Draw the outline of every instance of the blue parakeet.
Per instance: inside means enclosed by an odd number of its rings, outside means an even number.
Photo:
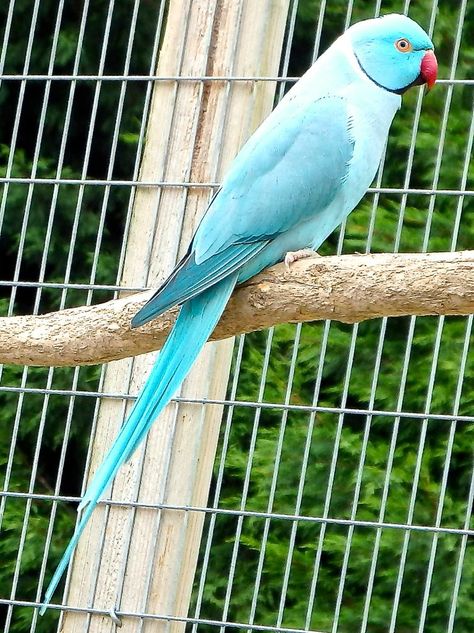
[[[359,22],[348,29],[314,64],[282,100],[240,151],[199,226],[186,254],[162,286],[132,320],[132,327],[139,327],[175,305],[181,305],[179,316],[127,420],[85,493],[79,507],[82,517],[45,594],[45,605],[49,602],[95,505],[107,490],[121,464],[128,459],[143,439],[155,419],[177,390],[218,321],[235,286],[272,264],[284,260],[288,263],[299,257],[303,249],[316,249],[356,206],[371,183],[379,165],[392,120],[401,103],[401,95],[412,86],[426,84],[431,88],[437,78],[437,64],[431,40],[421,27],[406,16],[394,14]]]

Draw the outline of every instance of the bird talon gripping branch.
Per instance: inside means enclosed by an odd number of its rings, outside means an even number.
[[[292,264],[297,261],[310,257],[319,257],[320,255],[315,251],[311,249],[299,249],[301,250],[287,252],[284,259],[284,263],[288,272],[290,269]]]

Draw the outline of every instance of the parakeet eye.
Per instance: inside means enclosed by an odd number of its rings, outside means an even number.
[[[413,49],[412,45],[409,40],[405,38],[401,38],[395,42],[395,46],[397,50],[404,53],[411,52]]]

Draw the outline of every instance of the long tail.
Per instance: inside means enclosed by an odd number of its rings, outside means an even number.
[[[154,420],[169,401],[184,379],[218,321],[236,284],[238,273],[234,273],[185,303],[182,307],[174,327],[159,355],[148,379],[119,434],[89,486],[78,508],[84,511],[73,535],[46,591],[40,614],[44,613],[67,566],[82,533],[98,501],[110,485],[118,469],[130,456],[144,438]]]

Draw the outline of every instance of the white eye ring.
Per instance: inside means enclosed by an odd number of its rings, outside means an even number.
[[[401,39],[397,40],[394,44],[396,48],[399,52],[406,53],[410,52],[414,49],[411,43],[408,39],[404,38],[399,38]]]

